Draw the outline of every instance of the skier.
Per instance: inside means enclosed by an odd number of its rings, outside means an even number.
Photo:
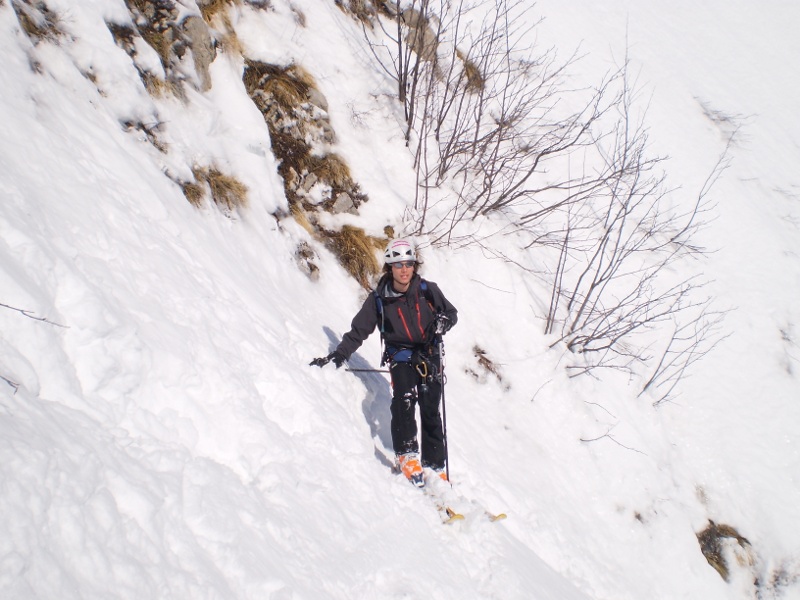
[[[405,238],[390,241],[384,253],[384,272],[375,289],[365,301],[338,347],[326,357],[316,358],[309,364],[321,367],[332,361],[338,369],[379,326],[384,347],[381,366],[388,362],[393,392],[390,410],[393,447],[400,471],[417,487],[424,487],[424,468],[447,481],[445,467],[446,453],[440,406],[442,388],[441,359],[438,355],[439,347],[435,345],[436,337],[445,333],[457,322],[457,310],[444,296],[437,284],[422,279],[418,273],[420,263],[413,243]],[[421,443],[417,441],[416,404],[420,407]]]

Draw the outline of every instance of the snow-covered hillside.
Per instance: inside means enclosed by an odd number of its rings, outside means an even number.
[[[793,73],[800,8],[786,1],[678,3],[662,8],[626,0],[604,2],[539,0],[537,43],[569,56],[579,45],[584,57],[570,69],[575,82],[589,86],[629,55],[654,154],[671,156],[664,166],[678,198],[695,196],[727,147],[729,166],[711,190],[712,210],[700,241],[713,252],[692,268],[704,271],[716,306],[727,311],[720,343],[684,380],[678,398],[657,408],[620,374],[568,379],[564,356],[542,332],[549,291],[539,279],[472,248],[427,248],[423,275],[438,283],[459,310],[460,322],[447,336],[447,422],[451,476],[467,520],[444,526],[430,501],[391,471],[388,379],[381,373],[309,368],[310,359],[327,353],[346,330],[365,294],[329,251],[291,218],[267,125],[241,81],[246,59],[281,65],[300,64],[318,83],[335,138],[331,145],[369,199],[356,214],[329,217],[380,237],[388,224],[401,234],[415,183],[394,91],[366,45],[359,23],[330,0],[222,2],[225,20],[215,21],[220,44],[206,76],[189,68],[181,94],[147,92],[142,72],[164,73],[158,53],[139,36],[127,51],[108,25],[132,27],[131,9],[145,0],[0,0],[0,372],[0,598],[271,599],[476,598],[579,600],[800,598],[800,184],[795,167],[800,161],[800,85]],[[198,167],[217,169],[247,187],[248,206],[225,212],[207,199],[193,207],[180,185],[195,178]],[[712,521],[723,527],[720,550],[731,569],[727,582],[707,562],[697,537]],[[378,368],[380,349],[376,334],[350,361],[353,368]],[[297,256],[299,246],[312,249],[319,277],[307,277]],[[194,0],[175,4],[182,18],[201,16]],[[483,509],[507,512],[508,519],[493,524],[480,517]],[[481,366],[476,346],[498,367],[499,377]]]

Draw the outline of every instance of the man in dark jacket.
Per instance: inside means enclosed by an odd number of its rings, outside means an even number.
[[[338,369],[379,326],[385,349],[383,359],[388,362],[393,389],[391,430],[394,450],[400,470],[415,486],[424,487],[424,467],[444,479],[446,453],[442,422],[439,410],[442,388],[441,358],[438,354],[437,337],[450,329],[457,322],[457,310],[444,296],[437,284],[423,279],[418,274],[419,263],[415,248],[409,240],[400,239],[390,242],[384,254],[384,273],[374,291],[365,301],[336,350],[326,357],[316,359],[310,363],[321,367],[332,361]],[[420,406],[421,444],[417,441],[416,404]]]

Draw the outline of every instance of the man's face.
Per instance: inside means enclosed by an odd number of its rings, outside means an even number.
[[[394,282],[398,287],[402,288],[408,285],[413,276],[415,263],[414,261],[405,261],[392,264],[392,274]]]

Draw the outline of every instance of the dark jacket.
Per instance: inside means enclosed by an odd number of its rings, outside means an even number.
[[[448,317],[454,325],[457,321],[457,310],[443,295],[437,284],[425,280],[425,290],[421,289],[422,279],[419,275],[415,274],[406,293],[400,296],[394,296],[388,287],[392,285],[391,273],[383,276],[373,292],[368,296],[361,308],[352,321],[350,331],[346,333],[336,350],[346,358],[350,357],[373,332],[382,320],[381,332],[386,347],[423,347],[432,342],[436,314],[441,313]],[[382,305],[382,319],[378,309],[377,295]]]

